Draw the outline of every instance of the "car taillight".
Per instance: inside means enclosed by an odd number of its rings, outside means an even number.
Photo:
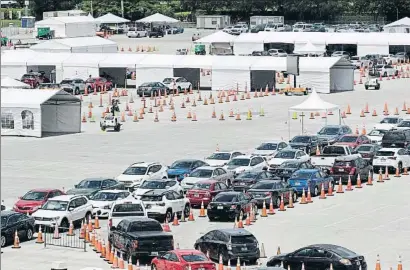
[[[388,159],[396,160],[397,157],[388,157]]]
[[[184,174],[184,177],[188,177],[188,174]]]
[[[204,196],[204,197],[208,198],[211,197],[211,193],[210,192],[206,192]]]
[[[109,228],[112,227],[112,219],[109,219],[108,224]]]
[[[334,170],[332,166],[330,169],[330,174],[333,174],[334,172]]]
[[[271,193],[270,192],[266,192],[265,195],[266,196],[271,196]]]
[[[352,167],[354,168],[351,168],[349,173],[350,175],[354,175],[356,170],[356,168]]]
[[[237,205],[233,205],[232,204],[231,209],[236,209],[237,207]]]
[[[136,248],[134,249],[138,248],[138,241],[136,240],[132,242],[133,248]]]

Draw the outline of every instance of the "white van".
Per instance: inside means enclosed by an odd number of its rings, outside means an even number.
[[[123,219],[127,217],[147,217],[147,212],[144,205],[142,201],[134,199],[135,198],[127,198],[125,199],[116,201],[112,206],[109,214],[108,225],[109,229],[113,226],[117,226],[119,222]]]
[[[279,32],[284,31],[284,28],[285,30],[284,24],[280,24],[270,23],[265,26],[264,31],[269,32]]]

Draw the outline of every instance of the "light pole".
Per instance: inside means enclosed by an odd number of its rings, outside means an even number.
[[[93,17],[93,4],[92,0],[90,0],[90,12]]]
[[[121,0],[121,6],[122,18],[124,18],[124,4],[123,0]]]

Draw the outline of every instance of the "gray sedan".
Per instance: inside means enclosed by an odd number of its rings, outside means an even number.
[[[184,190],[187,190],[193,187],[195,183],[202,180],[211,179],[223,182],[229,186],[231,185],[232,181],[234,178],[234,176],[232,172],[220,167],[204,166],[196,169],[182,180],[181,185]]]

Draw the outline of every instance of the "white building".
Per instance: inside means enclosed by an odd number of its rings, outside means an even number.
[[[222,29],[231,24],[230,17],[231,16],[225,15],[199,15],[201,16],[197,16],[197,29]]]

